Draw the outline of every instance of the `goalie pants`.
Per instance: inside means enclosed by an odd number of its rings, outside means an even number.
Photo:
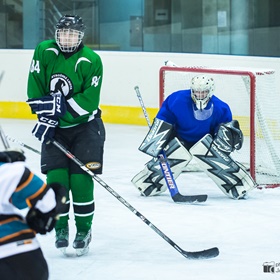
[[[22,253],[14,255],[0,259],[0,280],[4,280],[46,280],[50,277],[49,276],[48,266],[46,261],[40,248],[35,250]]]
[[[93,217],[95,208],[94,199],[94,187],[92,177],[84,171],[75,163],[67,157],[52,144],[42,144],[42,155],[41,164],[42,173],[47,173],[47,183],[59,182],[65,186],[72,194],[73,206],[74,213],[77,231],[80,232],[88,231],[91,227]],[[56,128],[55,139],[84,163],[93,172],[97,174],[102,174],[103,158],[103,151],[105,139],[105,131],[103,123],[101,119],[95,119],[90,122],[69,128]],[[67,227],[69,218],[70,200],[70,195],[68,192],[68,198],[62,214],[55,227],[57,229]]]

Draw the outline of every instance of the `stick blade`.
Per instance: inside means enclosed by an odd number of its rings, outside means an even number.
[[[181,203],[198,203],[205,202],[207,200],[208,196],[203,194],[204,195],[193,195],[187,196],[179,194],[181,193],[176,193],[172,198],[174,202]]]
[[[208,259],[217,257],[219,254],[219,249],[216,247],[215,247],[201,251],[191,252],[183,251],[182,254],[183,255],[188,259],[195,260],[204,259]]]

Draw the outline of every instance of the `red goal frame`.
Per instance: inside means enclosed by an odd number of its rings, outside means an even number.
[[[250,141],[249,139],[250,145],[250,173],[253,179],[256,180],[256,173],[255,150],[255,111],[256,83],[256,74],[262,74],[247,70],[242,70],[234,69],[230,70],[224,69],[214,69],[199,67],[176,67],[164,66],[160,68],[159,75],[159,107],[164,100],[164,79],[166,71],[183,72],[187,72],[213,74],[235,75],[244,76],[248,76],[250,79]]]

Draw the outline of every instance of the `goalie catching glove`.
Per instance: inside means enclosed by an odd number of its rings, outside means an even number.
[[[29,99],[26,102],[28,103],[32,110],[32,112],[34,112],[38,115],[42,115],[48,117],[54,116],[58,117],[62,117],[66,112],[66,104],[64,95],[60,93],[57,93],[50,95],[39,98],[35,98]]]
[[[243,134],[241,130],[240,129],[239,124],[237,120],[231,120],[233,121],[227,123],[221,124],[214,138],[214,143],[218,148],[220,150],[228,154],[229,154],[235,150],[237,150],[241,149],[243,142]]]
[[[51,231],[54,227],[56,222],[59,218],[58,215],[63,212],[63,209],[65,205],[66,199],[66,188],[60,184],[58,183],[54,183],[47,185],[54,191],[55,195],[56,204],[55,208],[50,211],[46,213],[45,213],[36,207],[37,204],[31,208],[28,212],[26,217],[26,221],[30,228],[37,232],[37,233],[44,234]]]

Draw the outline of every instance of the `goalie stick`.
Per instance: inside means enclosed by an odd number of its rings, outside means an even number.
[[[134,214],[138,217],[147,225],[151,228],[161,237],[167,242],[175,249],[187,259],[207,259],[217,257],[219,254],[219,248],[215,247],[200,251],[195,251],[193,252],[184,250],[180,247],[167,236],[151,222],[138,211],[116,192],[104,181],[90,170],[77,158],[58,142],[52,139],[52,143],[60,150],[70,159],[76,163],[79,167],[87,173],[98,183],[103,187],[116,198]],[[5,136],[10,140],[38,154],[42,154],[39,151],[27,145],[22,142],[8,136]]]
[[[184,195],[180,194],[176,183],[171,170],[164,151],[162,150],[159,155],[158,157],[160,166],[164,177],[171,196],[174,202],[183,202],[190,203],[201,202],[205,202],[207,199],[207,195]],[[150,128],[151,127],[151,123],[145,106],[138,86],[135,86],[134,88],[142,109],[144,115],[146,120],[149,127]]]

